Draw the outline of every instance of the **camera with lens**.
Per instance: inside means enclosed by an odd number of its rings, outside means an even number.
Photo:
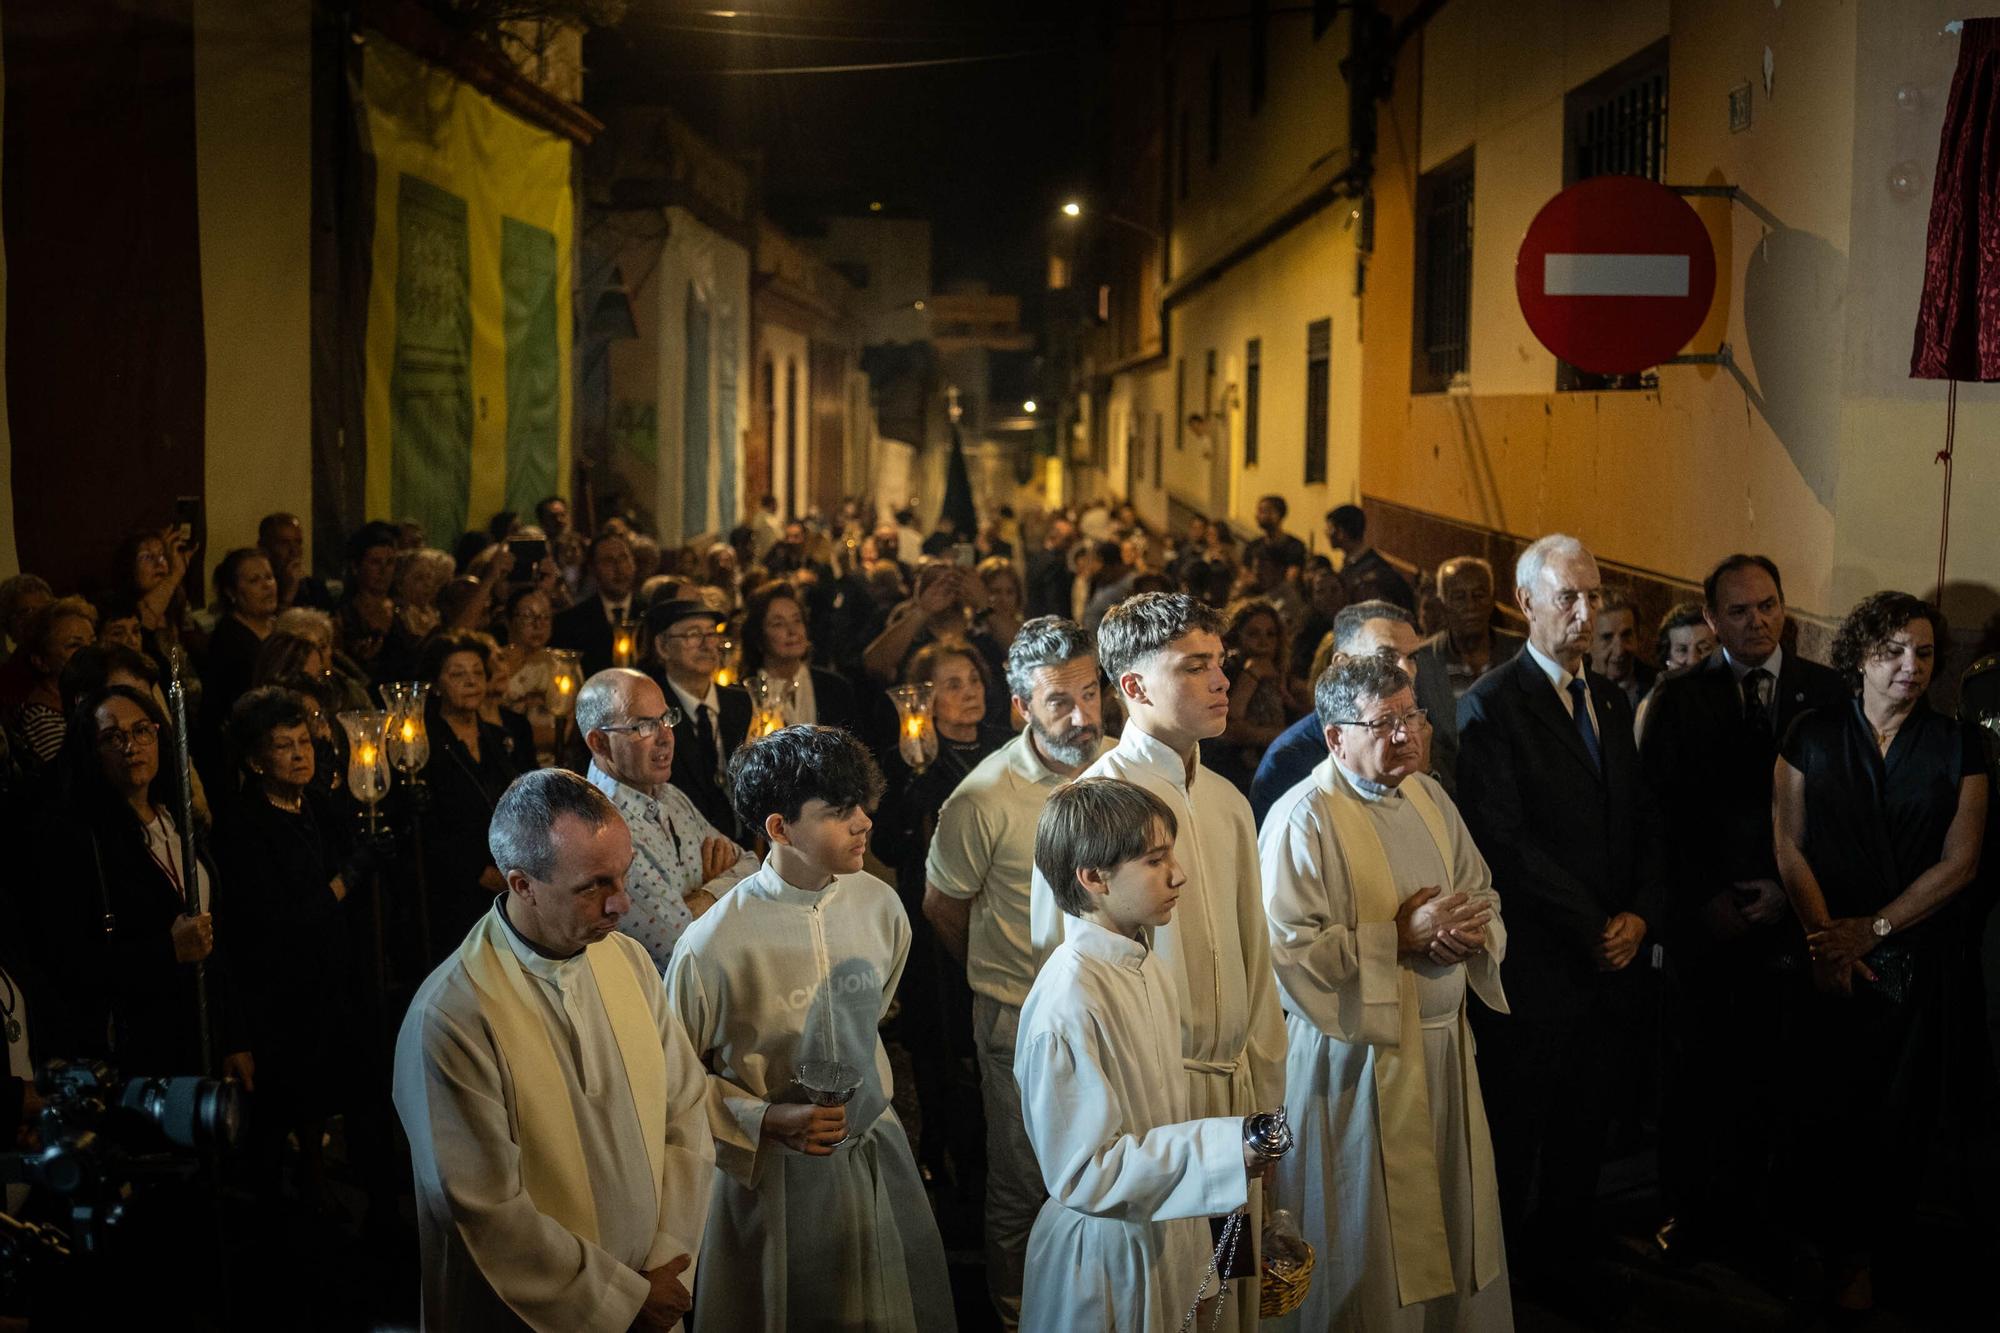
[[[31,1186],[41,1191],[41,1223],[0,1213],[0,1308],[41,1305],[36,1294],[75,1283],[79,1264],[112,1258],[140,1243],[125,1233],[145,1230],[146,1205],[154,1194],[172,1195],[199,1172],[202,1154],[234,1146],[242,1125],[240,1090],[233,1081],[196,1077],[135,1076],[121,1081],[110,1066],[98,1061],[50,1059],[41,1066],[35,1085],[43,1103],[32,1125],[38,1148],[0,1154],[0,1184]],[[157,1210],[160,1227],[171,1225],[171,1204]]]

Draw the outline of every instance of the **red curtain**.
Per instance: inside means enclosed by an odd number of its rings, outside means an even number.
[[[1960,36],[1960,53],[1943,124],[1928,236],[1924,288],[1917,321],[1911,371],[1912,377],[1977,381],[2000,380],[2000,19],[1967,19]]]

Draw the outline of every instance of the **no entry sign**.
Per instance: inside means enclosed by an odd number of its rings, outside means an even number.
[[[1678,353],[1706,320],[1715,290],[1715,257],[1712,243],[1698,215],[1680,196],[1648,178],[1618,175],[1591,178],[1561,192],[1538,213],[1525,236],[1516,261],[1517,296],[1527,322],[1542,344],[1571,365],[1596,374],[1624,374],[1654,366]]]

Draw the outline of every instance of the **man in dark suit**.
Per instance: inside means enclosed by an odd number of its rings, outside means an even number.
[[[1590,1217],[1611,1111],[1651,1047],[1644,1014],[1645,942],[1663,910],[1659,825],[1633,738],[1631,706],[1622,690],[1588,668],[1588,655],[1603,587],[1595,559],[1574,537],[1552,534],[1528,546],[1517,563],[1515,597],[1529,625],[1528,645],[1511,661],[1482,675],[1459,702],[1458,801],[1505,905],[1508,935],[1502,978],[1511,1012],[1473,1015],[1511,1265],[1519,1286],[1532,1286],[1589,1258]],[[1579,1291],[1569,1277],[1544,1289],[1554,1294]]]
[[[747,846],[725,779],[727,758],[745,741],[753,711],[749,696],[741,686],[717,686],[714,678],[721,664],[720,648],[723,626],[716,614],[699,601],[679,600],[658,604],[646,613],[644,632],[651,651],[645,670],[660,683],[669,703],[682,717],[674,728],[675,759],[670,781],[683,791],[711,825],[741,845]]]
[[[1783,955],[1796,952],[1797,932],[1777,871],[1773,848],[1772,783],[1778,743],[1796,717],[1813,708],[1842,706],[1851,694],[1834,670],[1782,651],[1786,612],[1778,567],[1766,556],[1738,554],[1723,560],[1704,582],[1704,613],[1720,649],[1688,672],[1661,680],[1651,702],[1641,757],[1673,837],[1664,851],[1672,891],[1664,927],[1668,968],[1667,1055],[1660,1169],[1665,1203],[1675,1222],[1664,1231],[1671,1252],[1738,1257],[1766,1231],[1762,1196],[1782,1115],[1771,1078],[1782,1051]]]
[[[1609,588],[1605,592],[1589,654],[1593,670],[1621,688],[1635,712],[1652,688],[1660,673],[1640,656],[1635,605],[1628,590],[1621,588]]]
[[[1349,504],[1336,507],[1325,515],[1325,533],[1331,545],[1344,553],[1341,577],[1349,603],[1375,599],[1388,600],[1414,613],[1418,610],[1414,592],[1407,578],[1366,540],[1367,521],[1364,511],[1358,506]]]
[[[555,617],[550,641],[555,647],[579,651],[585,679],[612,666],[613,624],[635,618],[636,599],[633,595],[636,567],[629,542],[621,534],[607,533],[599,536],[590,546],[585,563],[597,591]]]
[[[1040,550],[1028,559],[1025,585],[1025,614],[1029,619],[1052,614],[1068,620],[1074,613],[1071,598],[1074,575],[1069,563],[1069,552],[1077,537],[1074,526],[1067,518],[1056,518],[1050,524]]]

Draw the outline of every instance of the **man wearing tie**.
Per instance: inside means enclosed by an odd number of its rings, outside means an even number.
[[[631,548],[623,534],[607,533],[599,536],[590,547],[585,564],[596,586],[596,593],[555,616],[550,640],[555,647],[578,650],[585,679],[612,666],[613,625],[634,617],[633,587],[636,569]]]
[[[1508,913],[1510,943],[1502,974],[1512,1014],[1474,1007],[1474,1025],[1492,1135],[1510,1265],[1523,1285],[1554,1295],[1577,1292],[1575,1264],[1588,1258],[1591,1211],[1611,1110],[1650,1044],[1644,1017],[1644,945],[1663,908],[1659,827],[1633,738],[1631,703],[1616,685],[1589,669],[1587,655],[1603,593],[1597,562],[1577,538],[1556,534],[1531,543],[1515,565],[1516,600],[1530,627],[1525,651],[1481,677],[1460,700],[1457,799]]]
[[[644,633],[653,650],[646,669],[657,679],[682,720],[674,727],[675,758],[670,783],[681,789],[709,823],[740,846],[747,846],[725,782],[727,759],[746,738],[752,712],[748,693],[739,686],[719,687],[714,680],[721,663],[721,624],[716,614],[699,601],[677,600],[656,605],[646,613]]]
[[[1704,582],[1704,615],[1722,649],[1688,672],[1662,681],[1654,693],[1640,755],[1673,836],[1665,849],[1673,890],[1664,927],[1668,968],[1667,1062],[1662,1113],[1661,1174],[1666,1206],[1674,1221],[1664,1234],[1673,1252],[1735,1259],[1770,1232],[1763,1199],[1776,1134],[1784,1119],[1771,1078],[1781,1053],[1784,974],[1777,965],[1788,949],[1796,956],[1798,933],[1779,878],[1773,850],[1772,787],[1777,744],[1801,712],[1845,705],[1849,692],[1836,672],[1781,649],[1786,613],[1778,567],[1765,555],[1735,554],[1722,561]]]

